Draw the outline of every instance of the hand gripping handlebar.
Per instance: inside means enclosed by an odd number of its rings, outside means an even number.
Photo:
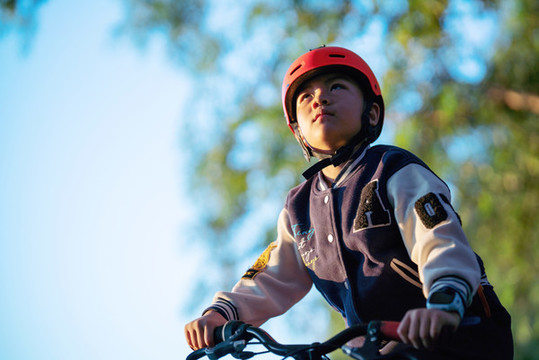
[[[397,331],[400,323],[395,321],[372,321],[367,324],[354,325],[340,332],[328,340],[322,343],[288,345],[277,342],[264,330],[239,321],[229,321],[224,326],[216,328],[214,338],[217,345],[211,348],[205,348],[194,351],[185,360],[195,360],[205,356],[212,360],[216,360],[229,354],[238,359],[248,359],[260,353],[245,351],[247,344],[257,344],[261,345],[274,354],[299,360],[307,360],[326,359],[326,354],[340,348],[350,357],[359,360],[386,359],[388,358],[379,354],[379,349],[383,341],[393,340],[401,341]],[[364,345],[360,348],[349,348],[345,346],[349,341],[360,336],[365,336]],[[476,325],[481,320],[475,317],[465,318],[461,322],[460,326]],[[413,360],[414,357],[407,357]]]

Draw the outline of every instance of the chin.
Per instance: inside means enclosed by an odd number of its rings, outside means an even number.
[[[315,151],[322,153],[328,154],[329,155],[333,155],[339,148],[343,146],[330,146],[326,144],[321,144],[320,147],[311,145]]]
[[[348,140],[342,140],[342,138],[335,139],[331,137],[327,136],[320,136],[319,141],[313,142],[308,141],[309,145],[318,151],[325,153],[333,153],[346,144]]]

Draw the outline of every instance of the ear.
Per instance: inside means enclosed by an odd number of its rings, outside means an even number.
[[[374,102],[373,103],[370,110],[368,115],[369,117],[369,124],[374,127],[378,124],[380,116],[380,107],[378,103]]]

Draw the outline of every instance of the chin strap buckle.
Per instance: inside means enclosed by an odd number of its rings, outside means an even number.
[[[350,159],[353,154],[354,149],[358,143],[356,137],[360,136],[355,136],[350,143],[338,149],[334,155],[328,158],[324,158],[303,172],[303,177],[308,180],[317,173],[328,166],[332,165],[337,166],[345,162]]]

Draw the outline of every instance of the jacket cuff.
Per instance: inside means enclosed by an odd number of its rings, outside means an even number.
[[[437,280],[430,289],[429,296],[427,300],[427,308],[432,309],[437,309],[456,312],[463,318],[467,306],[471,303],[472,295],[470,288],[467,282],[457,277],[445,277]]]
[[[211,310],[215,311],[225,318],[228,321],[235,320],[239,320],[239,317],[237,309],[230,301],[222,298],[218,298],[216,302],[209,307],[204,310],[202,315],[204,315]]]

